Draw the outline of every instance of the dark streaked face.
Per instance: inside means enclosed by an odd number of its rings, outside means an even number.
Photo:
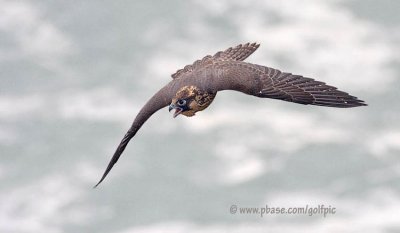
[[[184,115],[188,117],[194,116],[196,112],[201,111],[208,107],[211,103],[216,94],[211,94],[200,90],[194,86],[185,86],[180,89],[176,94],[171,103],[169,107],[169,111],[175,109],[174,118],[180,114]]]

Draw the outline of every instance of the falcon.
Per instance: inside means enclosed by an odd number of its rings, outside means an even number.
[[[145,104],[137,115],[132,124],[120,143],[100,180],[94,187],[97,187],[106,177],[120,157],[129,142],[135,135],[141,127],[154,113],[163,108],[169,106],[169,111],[174,111],[173,116],[183,115],[189,117],[194,116],[196,113],[205,109],[210,105],[219,91],[228,90],[238,91],[246,94],[261,98],[269,98],[287,101],[299,104],[341,108],[348,108],[362,106],[367,106],[363,101],[345,92],[339,90],[335,87],[313,79],[281,71],[277,69],[250,63],[243,61],[249,56],[260,46],[256,43],[246,43],[217,52],[214,56],[207,55],[203,59],[195,61],[192,65],[188,65],[171,75],[173,80],[162,88]]]

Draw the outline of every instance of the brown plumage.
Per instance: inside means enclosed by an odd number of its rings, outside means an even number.
[[[118,160],[128,143],[135,135],[140,128],[151,115],[160,109],[169,105],[169,110],[175,110],[174,117],[180,114],[187,116],[193,116],[198,111],[202,111],[210,105],[218,91],[227,90],[233,90],[258,97],[278,99],[291,102],[308,105],[316,105],[330,107],[347,108],[367,105],[363,101],[342,91],[337,90],[337,88],[316,80],[298,75],[282,72],[276,69],[249,63],[243,61],[255,51],[260,45],[252,42],[222,51],[218,52],[213,56],[209,55],[200,60],[195,61],[192,65],[188,65],[178,71],[172,75],[173,80],[156,93],[143,107],[138,114],[130,128],[123,138],[107,167],[102,177],[95,187],[99,185],[104,179]]]

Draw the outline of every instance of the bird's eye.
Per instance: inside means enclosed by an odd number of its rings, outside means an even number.
[[[184,106],[186,104],[186,100],[181,100],[183,99],[179,100],[178,99],[177,104],[180,106]]]

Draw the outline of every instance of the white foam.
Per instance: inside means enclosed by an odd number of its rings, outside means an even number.
[[[400,150],[400,131],[396,131],[395,129],[389,129],[385,130],[381,130],[383,131],[379,133],[374,133],[367,142],[366,147],[369,147],[370,151],[375,155],[381,157],[391,153],[392,152],[396,151],[398,153],[394,153],[397,155]]]
[[[129,122],[133,120],[134,116],[138,111],[138,106],[125,96],[118,93],[114,90],[107,88],[96,88],[98,89],[79,91],[74,91],[71,93],[65,93],[58,98],[57,106],[60,116],[66,119],[80,119],[94,121],[92,120],[101,121],[106,121]]]
[[[226,215],[230,217],[230,223],[219,223],[199,224],[188,221],[169,221],[142,226],[132,227],[121,231],[118,233],[139,233],[143,232],[150,233],[168,232],[170,233],[193,232],[203,232],[207,233],[222,232],[251,232],[262,233],[267,229],[272,232],[302,232],[306,233],[335,232],[343,232],[347,233],[356,232],[380,232],[386,229],[398,229],[400,225],[397,214],[400,207],[400,200],[397,195],[389,190],[382,189],[370,192],[363,197],[357,198],[345,198],[337,199],[336,197],[324,196],[313,193],[277,193],[275,197],[270,198],[265,202],[256,207],[264,207],[266,203],[270,206],[285,207],[304,207],[307,203],[311,207],[314,205],[324,204],[324,207],[331,205],[336,208],[336,213],[325,217],[318,215],[311,216],[305,215],[267,215],[262,218],[258,215],[242,216],[238,214],[232,215],[229,212],[229,206],[227,206]],[[254,221],[249,221],[248,218],[254,218]]]
[[[44,106],[45,100],[42,95],[36,94],[32,95],[27,95],[25,96],[21,95],[17,96],[5,95],[0,96],[0,119],[9,121],[16,120],[20,117],[25,117],[30,115],[30,114],[39,112]]]
[[[0,31],[4,31],[9,35],[13,37],[18,46],[18,53],[25,57],[29,57],[40,65],[52,69],[58,69],[62,66],[59,61],[76,50],[72,43],[71,38],[56,26],[55,24],[43,17],[42,13],[35,5],[28,2],[18,1],[2,1],[0,11]],[[13,58],[13,56],[8,56],[6,57]]]
[[[71,218],[67,218],[68,212],[64,208],[76,201],[79,196],[83,195],[64,177],[54,174],[50,176],[36,180],[32,183],[21,186],[14,187],[9,187],[6,193],[1,193],[0,204],[0,231],[5,232],[61,232],[60,225],[66,223],[70,223]],[[87,220],[89,216],[80,220],[81,221]]]

